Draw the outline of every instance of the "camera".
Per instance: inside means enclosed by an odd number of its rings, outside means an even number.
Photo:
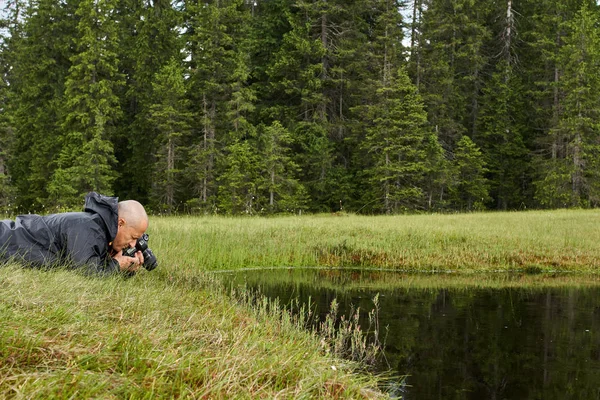
[[[141,237],[137,239],[136,246],[123,249],[123,255],[133,257],[137,251],[141,251],[145,260],[143,265],[146,270],[150,271],[154,269],[159,265],[156,258],[152,251],[148,248],[148,244],[149,234],[144,233]]]

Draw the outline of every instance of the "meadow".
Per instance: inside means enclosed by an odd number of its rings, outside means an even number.
[[[0,398],[385,398],[378,387],[385,378],[372,375],[359,363],[341,358],[331,351],[333,345],[318,334],[304,329],[305,322],[262,301],[254,301],[242,294],[231,295],[211,272],[257,268],[310,267],[336,268],[342,280],[347,268],[417,272],[460,272],[469,278],[460,284],[469,285],[479,280],[477,273],[513,271],[522,274],[526,285],[534,271],[542,281],[553,281],[549,273],[596,274],[600,265],[600,249],[597,245],[599,212],[577,210],[449,215],[372,216],[332,215],[269,217],[228,217],[206,216],[151,217],[149,244],[161,263],[155,271],[144,271],[129,280],[122,277],[102,279],[60,269],[48,271],[25,269],[10,264],[0,270]],[[404,274],[404,285],[427,285],[426,280]],[[502,279],[482,279],[480,285],[502,285]]]
[[[154,218],[150,227],[151,243],[163,257],[177,261],[177,272],[183,274],[194,274],[199,270],[234,270],[243,268],[282,267],[352,267],[415,272],[453,271],[457,272],[512,271],[537,272],[575,272],[598,273],[600,266],[600,212],[593,210],[541,211],[436,215],[362,216],[341,214],[263,218],[193,217],[172,217]]]

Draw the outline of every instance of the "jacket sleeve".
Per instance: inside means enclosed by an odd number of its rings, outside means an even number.
[[[101,227],[80,224],[73,227],[67,232],[66,243],[66,251],[69,258],[76,268],[84,268],[89,272],[100,275],[108,275],[116,273],[120,271],[118,262],[109,256],[106,236]]]

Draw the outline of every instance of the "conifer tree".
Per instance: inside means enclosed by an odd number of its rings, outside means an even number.
[[[516,208],[525,201],[523,189],[526,181],[525,175],[529,161],[529,153],[524,141],[524,127],[522,123],[521,113],[524,108],[520,98],[517,94],[522,92],[518,83],[518,77],[514,76],[511,66],[501,60],[498,64],[498,71],[494,73],[492,79],[484,90],[483,104],[479,124],[480,135],[478,137],[485,152],[486,163],[489,171],[490,193],[495,201],[495,208],[501,209]]]
[[[189,144],[189,162],[185,174],[189,179],[189,185],[193,189],[189,203],[195,207],[206,211],[216,208],[218,191],[217,170],[217,160],[224,148],[228,145],[226,135],[231,129],[226,117],[227,101],[231,99],[231,90],[236,81],[234,76],[239,58],[238,45],[243,39],[242,33],[245,28],[243,24],[244,5],[242,0],[224,0],[198,4],[191,1],[185,3],[186,50],[189,55],[189,63],[190,75],[187,88],[194,118],[192,134]],[[242,149],[236,147],[233,154]]]
[[[62,125],[61,150],[57,165],[48,189],[55,204],[66,206],[75,206],[80,204],[82,195],[91,190],[112,195],[112,184],[116,177],[114,168],[116,161],[111,140],[114,124],[120,116],[119,100],[115,94],[116,87],[122,84],[122,78],[118,71],[118,61],[116,55],[116,26],[113,19],[115,0],[82,0],[79,5],[76,14],[79,19],[75,41],[76,53],[71,59],[72,64],[65,82],[64,120]]]
[[[151,192],[152,205],[161,210],[172,214],[176,209],[176,193],[179,188],[182,157],[182,137],[188,132],[191,115],[187,110],[189,105],[185,96],[185,87],[183,73],[180,63],[172,58],[169,63],[162,68],[160,72],[156,74],[154,84],[154,104],[149,107],[150,120],[157,132],[155,148],[156,150]]]
[[[423,188],[427,203],[426,208],[429,210],[438,210],[445,209],[448,204],[448,188],[452,179],[452,172],[442,147],[435,132],[431,129],[427,128],[425,134],[424,144],[425,154],[425,164]]]
[[[377,93],[376,101],[367,106],[367,114],[373,123],[368,127],[364,145],[370,156],[370,165],[367,170],[374,192],[379,200],[378,210],[388,214],[424,207],[423,179],[426,169],[425,157],[426,123],[426,116],[421,99],[404,69],[399,69],[387,82],[383,82]]]
[[[124,197],[137,199],[143,202],[148,202],[151,196],[153,174],[148,172],[157,161],[154,157],[158,132],[151,123],[150,108],[155,103],[154,90],[155,77],[173,58],[180,59],[183,45],[181,30],[183,14],[179,8],[180,2],[172,2],[168,0],[143,1],[139,0],[118,1],[115,11],[115,20],[118,24],[118,49],[119,69],[125,78],[125,86],[120,87],[117,93],[120,97],[123,114],[122,122],[118,125],[114,140],[115,152],[118,162],[117,171],[122,177],[115,182],[115,189]]]
[[[13,124],[9,109],[10,100],[9,99],[10,92],[9,91],[7,77],[9,63],[7,62],[9,57],[7,49],[7,38],[0,34],[0,212],[9,212],[15,201],[14,194],[14,190],[7,167],[7,163],[10,156],[14,134]],[[2,22],[0,25],[0,29],[6,29],[9,25]]]
[[[71,65],[70,58],[72,54],[71,41],[75,31],[74,10],[72,4],[50,0],[40,0],[36,2],[30,2],[25,6],[16,0],[9,16],[8,37],[3,52],[10,67],[6,71],[10,101],[7,109],[14,127],[14,136],[7,165],[17,193],[17,207],[22,210],[40,210],[47,203],[48,195],[47,186],[56,167],[56,159],[60,149],[60,128],[65,77]]]
[[[423,69],[419,79],[419,87],[429,113],[429,121],[438,135],[444,149],[451,152],[463,134],[477,137],[476,126],[480,104],[479,98],[485,74],[484,68],[489,59],[485,51],[485,44],[491,35],[489,27],[485,23],[488,15],[490,2],[470,0],[430,0],[423,12],[421,32],[418,52]]]
[[[262,161],[262,188],[268,192],[268,209],[272,212],[304,209],[305,205],[303,199],[303,187],[295,178],[298,168],[297,164],[293,161],[290,155],[290,146],[292,143],[292,139],[287,129],[282,126],[280,122],[276,120],[270,125],[259,130],[259,137],[260,153]]]
[[[461,210],[482,210],[489,199],[487,181],[484,176],[487,170],[485,164],[481,151],[471,139],[467,136],[463,136],[457,144],[454,156],[453,164],[456,182],[451,187],[457,208]]]
[[[219,208],[224,212],[230,214],[254,214],[263,207],[258,196],[258,190],[259,162],[258,155],[248,140],[238,140],[228,146],[224,151],[224,158],[225,162],[220,166],[221,172],[218,179],[220,184],[219,189]]]
[[[329,208],[323,203],[327,197],[328,179],[333,162],[333,145],[328,136],[328,105],[324,90],[324,81],[325,65],[327,65],[326,48],[317,28],[321,27],[322,20],[319,11],[314,8],[318,6],[315,2],[301,2],[298,9],[286,15],[292,30],[284,34],[282,45],[268,71],[273,90],[284,95],[284,101],[287,106],[286,114],[277,116],[291,132],[297,144],[295,151],[297,163],[302,166],[302,182],[311,182],[307,186],[314,206],[323,210]]]
[[[599,154],[600,146],[600,100],[598,96],[600,89],[600,31],[597,26],[598,14],[596,7],[592,8],[584,3],[577,15],[568,25],[568,33],[564,39],[564,45],[561,49],[559,60],[559,67],[563,72],[559,81],[559,91],[562,95],[561,107],[557,115],[557,123],[551,131],[555,151],[549,159],[542,163],[544,170],[541,180],[537,182],[537,198],[542,205],[554,207],[561,206],[586,206],[598,204],[600,183],[596,168],[600,163]]]
[[[529,171],[529,151],[526,140],[528,116],[524,113],[527,109],[525,97],[526,90],[518,72],[522,67],[518,55],[522,44],[515,39],[519,36],[519,26],[517,17],[521,18],[521,14],[516,9],[513,0],[508,0],[497,7],[496,14],[503,17],[499,19],[499,32],[495,37],[493,48],[497,56],[492,60],[496,62],[490,78],[483,89],[481,112],[477,122],[477,134],[474,141],[479,144],[485,155],[489,172],[490,194],[494,201],[494,207],[500,209],[516,208],[526,204],[527,185],[529,180],[526,176]]]
[[[260,160],[258,156],[258,149],[256,129],[248,119],[249,114],[254,111],[254,103],[256,99],[254,92],[247,84],[249,76],[249,59],[244,39],[236,48],[235,67],[234,71],[230,78],[231,82],[228,90],[229,98],[225,103],[225,112],[227,123],[222,126],[228,131],[223,137],[225,148],[220,164],[222,173],[219,179],[219,201],[220,207],[229,213],[236,213],[243,212],[251,214],[257,209],[263,208],[264,200],[259,192],[260,184],[259,172],[260,168]]]

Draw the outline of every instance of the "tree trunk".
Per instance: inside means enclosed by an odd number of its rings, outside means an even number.
[[[386,214],[391,214],[390,204],[389,197],[390,192],[389,185],[389,177],[390,179],[388,172],[389,165],[390,163],[389,154],[386,150],[385,157],[385,170],[384,191],[384,206]]]
[[[275,171],[274,166],[271,170],[271,182],[270,197],[269,204],[272,208],[274,205],[274,189],[275,175]]]
[[[208,147],[208,141],[209,131],[207,111],[207,101],[205,93],[203,96],[203,113],[204,117],[203,136],[203,150],[206,151]],[[205,203],[207,202],[207,194],[208,172],[208,163],[205,163],[204,168],[204,172],[202,186],[202,202]]]
[[[174,139],[170,136],[168,140],[167,149],[167,176],[166,195],[167,197],[166,202],[171,213],[174,205],[174,184],[173,180],[174,160],[175,156],[174,155],[175,151],[174,146]]]
[[[411,47],[410,51],[411,55],[411,60],[414,60],[415,66],[415,86],[419,89],[421,77],[420,64],[420,41],[418,38],[419,35],[418,28],[420,24],[421,10],[421,4],[422,0],[413,0],[413,9],[411,29]]]

